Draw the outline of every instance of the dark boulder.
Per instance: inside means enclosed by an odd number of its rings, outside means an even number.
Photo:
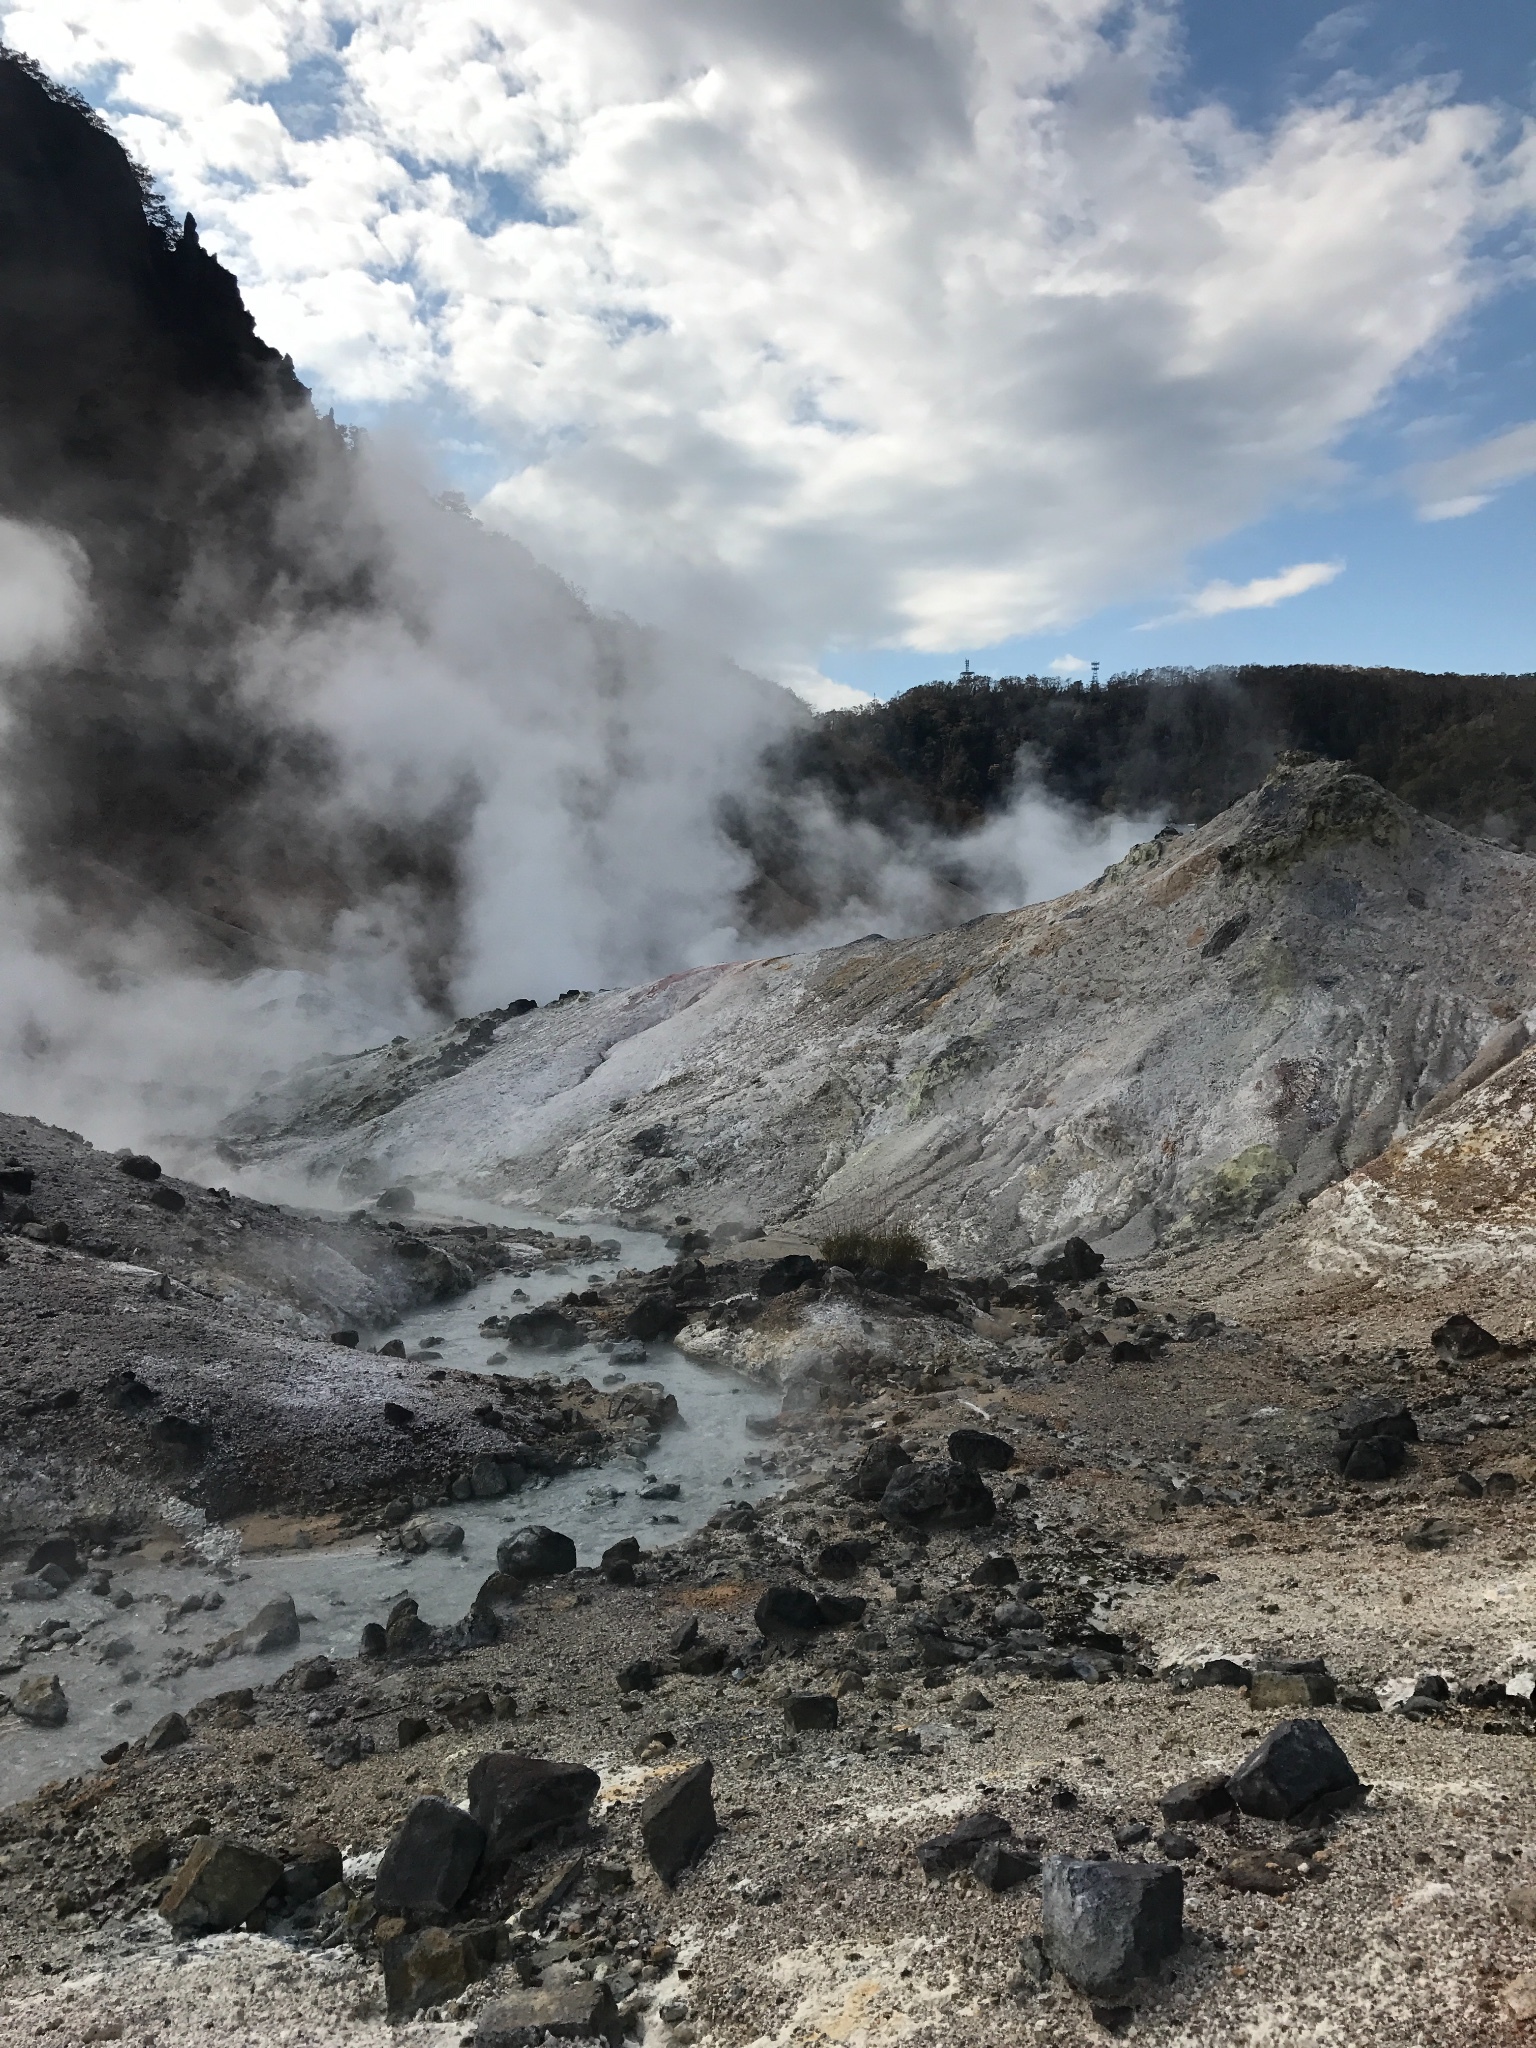
[[[86,1567],[79,1557],[75,1539],[67,1535],[48,1537],[32,1549],[25,1567],[26,1574],[35,1574],[50,1566],[61,1568],[69,1582],[83,1575]]]
[[[258,1911],[282,1880],[283,1864],[268,1852],[220,1835],[207,1835],[197,1841],[160,1902],[159,1911],[177,1933],[194,1935],[232,1930]]]
[[[862,1596],[829,1594],[816,1595],[816,1606],[821,1625],[830,1628],[841,1628],[855,1624],[864,1617],[868,1603]]]
[[[511,1856],[567,1826],[584,1821],[601,1784],[596,1773],[583,1765],[555,1762],[509,1751],[494,1751],[480,1758],[468,1773],[469,1814],[486,1831],[486,1861],[493,1866],[502,1866]]]
[[[1349,1761],[1325,1725],[1316,1719],[1289,1719],[1278,1723],[1227,1779],[1227,1788],[1239,1810],[1263,1818],[1285,1822],[1320,1803],[1336,1808],[1351,1801],[1362,1788]]]
[[[818,1554],[815,1568],[818,1576],[835,1579],[845,1579],[853,1576],[873,1555],[873,1545],[866,1539],[838,1540],[824,1545]]]
[[[913,1463],[911,1455],[896,1437],[883,1436],[875,1439],[864,1451],[855,1466],[849,1480],[848,1491],[853,1498],[866,1501],[880,1501],[896,1471],[901,1467]]]
[[[994,1588],[1018,1583],[1020,1576],[1018,1564],[1011,1555],[993,1553],[983,1558],[973,1569],[969,1575],[969,1584]]]
[[[500,1572],[524,1581],[549,1578],[574,1571],[577,1565],[577,1554],[573,1539],[543,1525],[528,1525],[516,1531],[497,1546],[497,1562]]]
[[[997,1505],[990,1490],[975,1472],[954,1462],[940,1463],[914,1463],[900,1467],[891,1479],[880,1502],[882,1512],[890,1521],[913,1524],[924,1529],[982,1527],[994,1519]]]
[[[973,1471],[1004,1471],[1013,1463],[1014,1449],[1004,1438],[988,1432],[969,1428],[961,1428],[951,1433],[947,1441],[950,1460]]]
[[[1232,1659],[1219,1657],[1206,1660],[1189,1674],[1188,1683],[1195,1688],[1223,1687],[1244,1688],[1250,1683],[1251,1674],[1248,1668]]]
[[[759,1277],[757,1294],[763,1298],[770,1298],[794,1291],[806,1285],[819,1285],[826,1270],[822,1262],[806,1255],[791,1254],[770,1263]]]
[[[836,1730],[839,1721],[838,1702],[835,1696],[829,1693],[791,1693],[784,1699],[784,1712],[787,1725],[794,1731],[819,1731]]]
[[[1454,1364],[1467,1363],[1499,1352],[1501,1347],[1498,1339],[1464,1313],[1455,1313],[1431,1332],[1431,1345],[1442,1362]]]
[[[1415,1418],[1399,1395],[1377,1394],[1354,1399],[1346,1403],[1336,1412],[1335,1419],[1340,1443],[1352,1443],[1360,1440],[1394,1437],[1406,1443],[1419,1441],[1419,1430]]]
[[[772,1584],[761,1595],[754,1610],[754,1619],[759,1632],[770,1641],[802,1637],[825,1625],[816,1597],[804,1588],[787,1584]]]
[[[1407,1455],[1404,1440],[1396,1434],[1364,1437],[1341,1444],[1339,1451],[1340,1475],[1349,1480],[1362,1483],[1384,1481],[1393,1477],[1404,1467]]]
[[[1045,1864],[1041,1894],[1043,1947],[1047,1958],[1073,1985],[1093,1998],[1121,1994],[1177,1951],[1183,1939],[1183,1876],[1172,1864],[1083,1860],[1053,1855]]]
[[[438,1918],[452,1911],[466,1893],[485,1852],[487,1838],[484,1824],[443,1799],[429,1796],[416,1800],[384,1851],[374,1883],[374,1903],[381,1914],[415,1918]]]
[[[120,1172],[143,1183],[155,1183],[161,1178],[162,1168],[151,1156],[131,1153],[118,1159],[117,1164]]]
[[[672,1886],[681,1872],[699,1859],[719,1832],[712,1794],[713,1764],[705,1759],[663,1784],[649,1795],[640,1809],[641,1836],[650,1861],[665,1885]]]
[[[555,1308],[539,1307],[498,1320],[495,1334],[508,1344],[517,1348],[549,1353],[560,1353],[579,1347],[586,1339],[586,1332],[578,1322]]]
[[[1012,1833],[1011,1823],[997,1813],[984,1810],[963,1818],[949,1831],[919,1843],[915,1852],[917,1860],[927,1876],[934,1877],[972,1866],[979,1850],[992,1841],[1008,1837]]]
[[[588,2042],[597,2038],[616,2048],[624,2030],[609,1987],[606,1982],[580,1982],[548,1988],[527,1989],[499,1999],[482,2010],[474,2034],[468,2037],[474,2048],[541,2048],[548,2040]]]
[[[1104,1265],[1104,1257],[1079,1236],[1073,1236],[1046,1252],[1035,1268],[1038,1279],[1050,1285],[1079,1285],[1098,1276]]]

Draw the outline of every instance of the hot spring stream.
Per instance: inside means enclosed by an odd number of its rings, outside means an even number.
[[[671,1259],[659,1236],[603,1229],[600,1239],[620,1245],[619,1256],[540,1270],[525,1278],[496,1275],[453,1303],[410,1314],[391,1330],[413,1353],[430,1339],[442,1366],[523,1377],[552,1374],[601,1386],[615,1375],[661,1383],[676,1398],[680,1415],[650,1452],[550,1479],[536,1478],[504,1500],[457,1502],[439,1511],[466,1531],[461,1550],[402,1557],[380,1551],[375,1537],[274,1555],[242,1556],[237,1531],[206,1523],[199,1512],[168,1496],[165,1514],[200,1554],[193,1565],[160,1562],[163,1543],[109,1559],[113,1594],[132,1593],[132,1604],[119,1607],[77,1585],[52,1602],[0,1605],[0,1690],[12,1691],[20,1674],[56,1673],[69,1701],[68,1721],[59,1729],[36,1729],[9,1713],[0,1718],[0,1805],[29,1796],[42,1782],[98,1768],[103,1749],[144,1733],[162,1715],[218,1691],[266,1682],[293,1663],[321,1654],[353,1657],[365,1622],[383,1619],[396,1601],[411,1594],[428,1622],[446,1624],[464,1616],[507,1531],[534,1521],[570,1534],[582,1564],[594,1564],[605,1547],[631,1533],[648,1549],[691,1533],[728,1501],[758,1498],[778,1485],[770,1445],[748,1434],[747,1419],[775,1413],[778,1398],[725,1372],[701,1368],[664,1343],[651,1343],[645,1363],[619,1368],[595,1345],[555,1357],[539,1354],[487,1365],[502,1346],[478,1333],[482,1319],[612,1278],[621,1267],[655,1268]],[[301,1641],[289,1650],[178,1668],[199,1651],[242,1626],[267,1600],[286,1591],[300,1611]],[[455,1218],[550,1227],[547,1219],[460,1203]],[[675,1497],[643,1500],[639,1493],[656,1485],[679,1488]],[[32,1648],[51,1626],[50,1646]]]

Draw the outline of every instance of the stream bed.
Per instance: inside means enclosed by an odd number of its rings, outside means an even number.
[[[414,1357],[429,1352],[447,1369],[587,1380],[600,1387],[628,1379],[658,1382],[676,1398],[679,1415],[649,1451],[549,1479],[537,1477],[500,1500],[455,1502],[435,1510],[465,1530],[462,1547],[404,1557],[381,1549],[375,1536],[245,1557],[237,1530],[208,1522],[197,1509],[168,1495],[164,1519],[181,1537],[101,1561],[112,1574],[109,1595],[92,1595],[82,1581],[46,1604],[0,1604],[0,1692],[11,1693],[22,1676],[56,1673],[69,1701],[68,1721],[57,1729],[34,1728],[10,1712],[0,1716],[0,1805],[29,1796],[44,1782],[97,1768],[102,1750],[145,1733],[159,1717],[219,1691],[267,1682],[292,1664],[318,1655],[355,1656],[363,1627],[409,1594],[429,1623],[448,1624],[464,1615],[508,1531],[535,1522],[570,1535],[585,1566],[625,1535],[649,1549],[685,1537],[731,1500],[758,1500],[779,1486],[771,1444],[749,1433],[747,1422],[776,1412],[777,1396],[726,1372],[700,1367],[665,1343],[648,1343],[645,1363],[614,1365],[604,1347],[588,1345],[558,1356],[513,1353],[478,1331],[482,1320],[611,1280],[622,1267],[657,1267],[671,1258],[659,1236],[604,1229],[593,1234],[617,1255],[543,1269],[523,1278],[495,1275],[458,1300],[415,1312],[390,1329]],[[190,1662],[282,1592],[292,1595],[300,1616],[300,1643],[289,1650]],[[443,1220],[487,1220],[552,1228],[548,1221],[466,1202]]]

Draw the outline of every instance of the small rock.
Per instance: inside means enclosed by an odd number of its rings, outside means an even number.
[[[24,1575],[11,1582],[10,1595],[12,1601],[24,1603],[38,1603],[52,1600],[58,1597],[60,1589],[48,1579],[37,1575]]]
[[[1248,1668],[1230,1658],[1218,1657],[1207,1660],[1192,1671],[1188,1681],[1194,1688],[1219,1687],[1245,1688],[1250,1684],[1252,1675]]]
[[[1161,1853],[1171,1861],[1184,1861],[1198,1854],[1199,1844],[1195,1838],[1177,1829],[1168,1829],[1157,1838],[1157,1845]]]
[[[712,1796],[713,1763],[705,1759],[660,1786],[647,1797],[640,1810],[641,1836],[650,1861],[665,1885],[672,1886],[682,1871],[697,1861],[714,1839],[719,1829]]]
[[[1041,1860],[1039,1855],[1005,1838],[985,1842],[977,1852],[971,1866],[973,1874],[986,1889],[999,1894],[1041,1873]]]
[[[281,1594],[265,1604],[237,1635],[234,1646],[249,1652],[264,1653],[292,1647],[300,1641],[300,1627],[295,1604],[291,1595]]]
[[[171,1845],[168,1835],[161,1829],[131,1843],[126,1853],[128,1865],[135,1879],[143,1882],[158,1875],[168,1867],[171,1857]]]
[[[341,1329],[330,1332],[329,1341],[334,1345],[346,1348],[356,1348],[359,1342],[359,1332],[355,1329]]]
[[[404,1533],[413,1532],[420,1538],[421,1548],[451,1553],[460,1549],[464,1541],[465,1532],[462,1526],[443,1516],[421,1516],[406,1524]]]
[[[426,1718],[418,1715],[402,1715],[397,1722],[397,1748],[404,1750],[427,1738],[431,1732],[431,1724]]]
[[[598,2037],[616,2048],[623,2028],[606,1982],[582,1982],[554,1987],[525,1990],[497,2000],[482,2011],[471,2040],[474,2048],[541,2048],[546,2039],[587,2041]]]
[[[474,1459],[469,1470],[470,1492],[474,1499],[494,1499],[503,1497],[508,1491],[507,1479],[501,1461],[488,1454],[482,1454]]]
[[[784,1700],[784,1714],[787,1725],[795,1731],[834,1730],[838,1727],[838,1701],[831,1693],[792,1693]]]
[[[817,1556],[815,1570],[819,1577],[835,1579],[851,1578],[873,1555],[873,1545],[866,1539],[859,1538],[837,1541],[824,1545]]]
[[[1337,1411],[1335,1419],[1341,1444],[1391,1437],[1406,1443],[1420,1440],[1417,1421],[1399,1395],[1377,1394],[1352,1399]]]
[[[299,1692],[309,1694],[327,1690],[335,1684],[338,1676],[335,1666],[325,1656],[317,1656],[294,1667],[294,1684]]]
[[[187,1742],[191,1732],[187,1722],[181,1713],[172,1711],[159,1718],[144,1737],[144,1749],[146,1754],[162,1753]]]
[[[1445,1550],[1450,1546],[1454,1533],[1450,1524],[1439,1518],[1431,1517],[1424,1519],[1404,1535],[1404,1545],[1411,1550],[1424,1552]]]
[[[468,1776],[469,1812],[486,1833],[487,1865],[499,1869],[515,1854],[567,1826],[584,1821],[601,1784],[596,1773],[583,1765],[551,1761],[510,1751],[494,1751],[478,1759]]]
[[[1522,1972],[1505,1985],[1500,1995],[1500,2001],[1511,2018],[1521,2023],[1536,2019],[1536,1969]]]
[[[1373,1689],[1365,1687],[1344,1687],[1339,1692],[1338,1705],[1346,1711],[1358,1713],[1376,1713],[1382,1711],[1382,1701]]]
[[[1505,1470],[1495,1470],[1488,1473],[1484,1482],[1484,1492],[1487,1497],[1510,1496],[1518,1491],[1519,1483],[1515,1474]]]
[[[1018,1583],[1020,1576],[1018,1564],[1011,1555],[993,1553],[983,1558],[973,1569],[969,1576],[969,1584],[986,1587],[998,1587]]]
[[[1291,1719],[1279,1722],[1227,1779],[1227,1788],[1238,1808],[1257,1817],[1285,1821],[1322,1801],[1341,1806],[1360,1793],[1360,1781],[1344,1753],[1321,1720]]]
[[[67,1721],[69,1709],[65,1692],[57,1676],[40,1674],[22,1678],[15,1694],[13,1703],[15,1714],[35,1727],[60,1728]]]
[[[396,1603],[387,1618],[383,1633],[388,1654],[402,1657],[422,1654],[430,1645],[432,1638],[431,1626],[420,1618],[417,1600],[408,1597]]]
[[[439,1915],[452,1911],[468,1889],[486,1848],[486,1831],[479,1821],[439,1797],[417,1798],[386,1848],[375,1879],[374,1902],[380,1913],[406,1916]]]
[[[1505,1902],[1506,1911],[1513,1922],[1526,1930],[1536,1932],[1536,1886],[1528,1885],[1514,1888],[1507,1896]]]
[[[1256,1850],[1243,1853],[1225,1865],[1217,1874],[1220,1883],[1236,1891],[1279,1897],[1294,1889],[1308,1873],[1308,1860],[1292,1852]]]
[[[946,1442],[951,1461],[973,1471],[1003,1472],[1013,1463],[1014,1447],[999,1435],[970,1428],[961,1428],[951,1433]]]
[[[160,1912],[177,1933],[194,1934],[226,1931],[238,1926],[258,1911],[281,1880],[284,1867],[274,1855],[223,1835],[208,1835],[198,1839],[159,1905]]]
[[[1182,1781],[1169,1789],[1158,1801],[1159,1809],[1169,1824],[1205,1823],[1232,1809],[1234,1802],[1225,1777],[1207,1775]]]
[[[527,1525],[500,1542],[497,1552],[498,1569],[512,1576],[527,1581],[554,1577],[574,1571],[577,1565],[576,1547],[569,1537],[543,1525]]]
[[[1175,1865],[1073,1859],[1054,1855],[1045,1864],[1042,1885],[1042,1938],[1048,1960],[1080,1990],[1092,1996],[1119,1994],[1176,1952],[1183,1939],[1183,1875]]]
[[[1340,1445],[1339,1464],[1341,1476],[1353,1482],[1366,1483],[1381,1482],[1396,1476],[1406,1462],[1406,1449],[1404,1440],[1394,1435],[1367,1436]]]
[[[415,1420],[414,1410],[403,1404],[387,1399],[383,1405],[384,1420],[394,1428],[409,1428]]]
[[[343,1859],[340,1847],[324,1839],[311,1837],[301,1841],[294,1856],[284,1867],[282,1881],[283,1897],[289,1907],[298,1907],[309,1903],[343,1881]]]
[[[1281,1668],[1267,1668],[1254,1671],[1249,1688],[1249,1704],[1260,1711],[1293,1706],[1313,1706],[1333,1704],[1337,1696],[1337,1682],[1326,1672],[1289,1670]]]

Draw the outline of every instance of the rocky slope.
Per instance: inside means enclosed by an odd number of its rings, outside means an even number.
[[[1278,1220],[1384,1149],[1536,998],[1536,862],[1432,822],[1339,765],[1289,759],[1257,790],[1197,832],[1159,834],[1075,895],[907,942],[871,938],[827,952],[694,970],[637,990],[570,994],[541,1011],[517,1003],[422,1043],[398,1043],[302,1072],[236,1118],[224,1135],[233,1160],[279,1161],[362,1194],[400,1180],[592,1214],[690,1216],[714,1225],[909,1217],[943,1259],[966,1270],[1021,1264],[1032,1251],[1077,1231],[1121,1259]]]

